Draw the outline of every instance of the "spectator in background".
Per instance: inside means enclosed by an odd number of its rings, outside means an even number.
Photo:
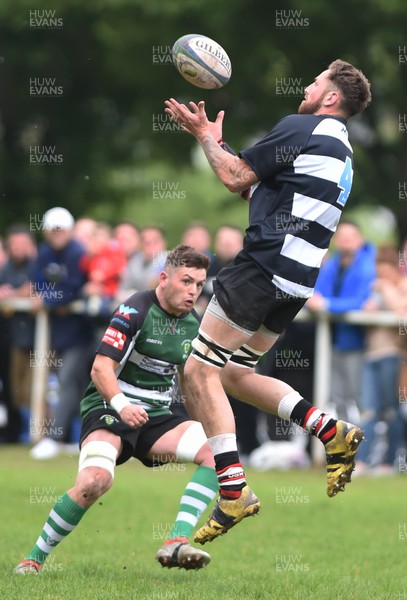
[[[75,240],[76,240],[86,249],[88,248],[88,244],[94,233],[97,223],[95,219],[88,217],[82,217],[77,219],[74,225],[73,236]]]
[[[135,224],[129,221],[123,221],[116,225],[113,231],[113,236],[121,245],[126,255],[127,263],[135,255],[140,252],[141,242],[139,229]]]
[[[32,448],[31,456],[36,459],[46,459],[54,457],[64,451],[64,443],[71,442],[70,429],[74,417],[79,416],[79,404],[87,384],[91,361],[92,328],[86,316],[81,314],[72,314],[68,306],[71,302],[80,298],[86,278],[80,267],[80,261],[85,252],[83,247],[74,238],[74,217],[64,208],[56,207],[47,211],[44,216],[43,227],[44,240],[39,247],[38,256],[34,265],[33,285],[39,306],[43,306],[50,311],[51,323],[51,357],[37,357],[40,361],[47,360],[52,364],[56,363],[59,386],[59,399],[48,435]]]
[[[166,238],[164,232],[160,226],[147,226],[142,229],[140,234],[141,238],[141,252],[136,252],[128,261],[127,266],[122,275],[118,292],[117,299],[120,303],[135,291],[142,291],[156,287],[160,273],[164,267],[167,254],[166,245]]]
[[[395,328],[377,325],[366,327],[366,349],[362,375],[361,400],[361,422],[365,435],[365,442],[361,446],[356,464],[357,475],[368,471],[377,474],[394,474],[400,450],[403,445],[403,425],[400,410],[399,378],[403,347],[402,338],[407,332]],[[407,315],[407,279],[399,270],[399,256],[397,248],[389,246],[378,249],[376,262],[377,278],[373,281],[371,295],[362,308],[369,311],[386,310],[393,311],[402,318]],[[378,422],[383,422],[387,428],[386,436],[387,448],[378,465],[372,457]],[[372,472],[369,467],[375,467]]]
[[[0,443],[6,441],[4,437],[5,430],[8,424],[8,412],[7,405],[10,401],[9,365],[9,354],[7,346],[8,342],[8,333],[6,330],[7,321],[0,311]],[[7,254],[5,249],[4,240],[0,236],[0,270],[7,260]]]
[[[123,248],[119,241],[112,238],[112,232],[111,228],[107,223],[96,223],[90,236],[87,245],[87,253],[80,258],[80,267],[86,275],[88,280],[83,287],[83,292],[86,297],[96,296],[100,297],[107,307],[110,313],[114,307],[110,306],[118,291],[121,274],[126,266],[126,256]]]
[[[28,423],[29,419],[31,381],[30,354],[33,348],[34,332],[34,317],[25,311],[10,309],[6,313],[6,318],[1,318],[1,361],[3,373],[2,378],[5,394],[5,402],[8,412],[7,426],[5,433],[5,441],[9,442],[27,441],[27,436],[23,439],[23,425]],[[15,224],[9,228],[6,234],[6,246],[8,257],[5,263],[0,269],[0,301],[10,299],[30,296],[30,281],[32,274],[33,264],[37,253],[35,240],[29,228],[21,224]]]
[[[333,242],[336,252],[322,264],[313,295],[306,303],[307,308],[314,311],[326,311],[332,314],[338,314],[361,309],[370,294],[371,284],[375,276],[375,248],[365,241],[357,224],[351,221],[342,220],[333,237]],[[360,418],[359,409],[361,374],[365,344],[364,327],[344,323],[334,323],[332,330],[333,349],[331,379],[331,401],[338,418],[347,421],[358,422]]]
[[[403,436],[404,442],[404,446],[407,447],[407,337],[406,335],[403,346],[405,350],[402,356],[402,360],[400,370],[400,377],[399,381],[400,397],[401,411],[403,419],[403,426],[404,432]],[[407,277],[407,238],[403,238],[400,250],[399,251],[399,268],[404,277]],[[406,462],[405,470],[407,473],[407,450],[406,452],[405,460]],[[407,324],[407,312],[403,316],[404,320]]]
[[[209,301],[212,294],[212,283],[218,269],[214,263],[214,255],[211,251],[211,236],[208,228],[204,223],[196,221],[190,224],[184,232],[181,239],[183,244],[188,245],[205,254],[210,258],[210,266],[207,275],[207,281],[210,280],[209,285],[200,296],[195,306],[195,310],[201,315],[202,315]]]
[[[237,253],[243,248],[243,231],[238,227],[233,225],[227,224],[219,227],[216,232],[214,240],[215,258],[215,263],[217,266],[218,270],[235,258]]]
[[[209,229],[205,223],[197,221],[190,223],[184,232],[181,239],[181,243],[188,245],[205,254],[209,257],[212,262],[213,258],[213,254],[211,251],[211,235]]]
[[[202,296],[208,304],[213,294],[213,282],[218,272],[238,254],[243,246],[243,233],[241,229],[233,225],[226,224],[219,227],[216,231],[214,238],[214,255],[203,292]]]
[[[4,265],[7,260],[7,252],[6,252],[4,240],[0,237],[0,268]]]

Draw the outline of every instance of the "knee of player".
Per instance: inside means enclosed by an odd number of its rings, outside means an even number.
[[[82,476],[78,477],[77,485],[78,485],[81,497],[91,502],[97,499],[109,490],[113,483],[113,479],[110,473],[105,469],[97,467],[88,467],[81,472]]]
[[[221,377],[222,385],[229,387],[233,386],[234,388],[239,387],[240,383],[248,377],[253,377],[256,373],[254,367],[243,368],[231,360],[222,371]]]
[[[80,452],[79,463],[78,483],[83,489],[83,495],[87,493],[89,498],[96,498],[103,494],[111,487],[114,476],[114,470],[118,451],[112,444],[104,441],[93,440],[84,445]]]

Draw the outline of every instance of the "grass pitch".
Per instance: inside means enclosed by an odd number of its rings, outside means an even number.
[[[162,568],[154,559],[156,550],[160,547],[177,512],[179,498],[194,467],[179,464],[150,470],[133,460],[117,469],[114,487],[90,509],[74,532],[55,549],[40,576],[15,576],[12,569],[32,547],[57,497],[72,485],[76,474],[77,457],[63,457],[46,462],[36,462],[30,459],[27,448],[0,446],[1,549],[0,568],[0,599],[5,600],[79,600],[87,598],[99,600],[216,600],[309,600],[407,600],[407,571],[405,565],[407,545],[406,474],[378,479],[357,478],[342,495],[329,499],[325,494],[325,473],[323,469],[260,473],[248,470],[248,480],[262,502],[261,515],[243,521],[225,536],[203,547],[212,555],[212,563],[206,568],[198,572]]]

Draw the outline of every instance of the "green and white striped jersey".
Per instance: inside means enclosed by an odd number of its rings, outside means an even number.
[[[179,317],[172,316],[160,306],[154,289],[134,294],[116,309],[99,347],[97,353],[107,356],[119,363],[116,373],[120,389],[130,401],[141,406],[152,416],[170,414],[169,406],[171,402],[173,382],[178,369],[184,365],[192,349],[191,342],[196,337],[199,326],[199,318],[195,310]],[[109,407],[107,399],[103,399],[91,381],[81,403],[81,415],[83,419],[92,410]]]

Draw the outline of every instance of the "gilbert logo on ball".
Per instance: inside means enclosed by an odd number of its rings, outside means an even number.
[[[203,35],[197,34],[189,34],[181,37],[174,44],[172,50],[173,61],[180,74],[190,83],[200,88],[209,89],[214,89],[223,87],[230,79],[232,70],[231,66],[231,62],[225,50],[215,41]]]

